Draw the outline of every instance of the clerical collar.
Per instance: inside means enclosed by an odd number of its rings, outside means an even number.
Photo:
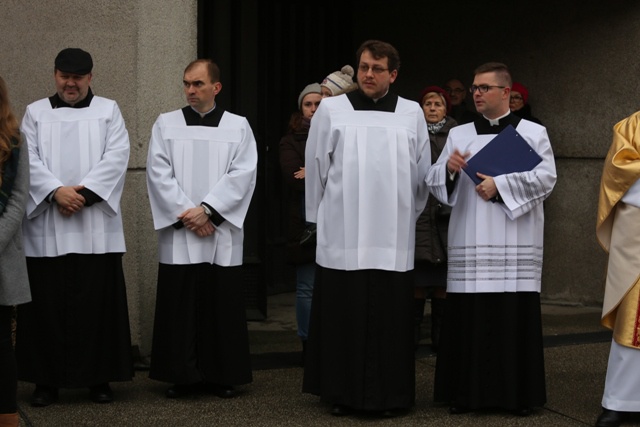
[[[94,96],[90,88],[88,88],[87,96],[82,100],[73,105],[71,105],[62,100],[57,93],[50,97],[49,98],[50,103],[52,108],[54,109],[66,107],[67,108],[84,108],[89,107],[92,100]]]
[[[376,100],[374,100],[365,95],[362,91],[358,90],[347,93],[346,95],[355,111],[371,110],[373,111],[394,112],[398,101],[398,96],[388,91],[384,96]]]
[[[495,126],[491,124],[490,120],[483,116],[482,117],[478,116],[473,122],[478,135],[498,134],[505,128],[509,125],[512,125],[516,129],[521,119],[521,118],[509,112],[507,114],[494,120],[498,122]]]
[[[483,115],[484,118],[489,121],[490,125],[493,126],[498,126],[500,122],[500,120],[506,117],[510,114],[510,110],[506,110],[508,111],[503,115],[499,117],[494,119],[490,119]]]
[[[221,120],[224,113],[224,109],[216,105],[213,109],[202,115],[190,106],[185,106],[182,110],[186,125],[189,126],[202,126],[217,127]]]
[[[191,107],[194,111],[202,117],[203,117],[207,115],[213,111],[216,107],[216,103],[214,101],[214,104],[212,108],[206,112],[204,113],[202,113],[197,110],[192,106]]]

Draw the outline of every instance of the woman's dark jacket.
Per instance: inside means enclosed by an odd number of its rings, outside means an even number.
[[[419,261],[427,261],[436,264],[440,264],[446,262],[447,246],[447,236],[449,219],[450,207],[445,205],[443,206],[434,196],[430,194],[425,209],[418,219],[416,225],[416,236],[415,259]],[[429,132],[431,147],[431,160],[433,164],[436,161],[442,152],[450,129],[456,126],[457,122],[451,117],[447,116],[445,125],[435,134]]]
[[[305,223],[303,215],[304,207],[305,179],[295,179],[293,174],[305,165],[305,148],[309,130],[299,132],[286,134],[280,141],[280,164],[283,178],[288,190],[288,213],[287,240],[286,253],[287,261],[294,264],[310,263],[315,261],[315,243],[303,246],[300,245],[300,238],[305,228]]]

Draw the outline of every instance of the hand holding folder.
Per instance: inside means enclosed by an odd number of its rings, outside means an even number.
[[[518,133],[513,126],[509,125],[479,151],[467,161],[467,166],[464,170],[477,186],[483,181],[477,176],[477,172],[493,177],[510,173],[530,171],[542,161],[541,157],[534,150]]]

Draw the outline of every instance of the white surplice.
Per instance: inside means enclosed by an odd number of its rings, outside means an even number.
[[[428,195],[425,178],[431,162],[429,137],[422,110],[417,103],[398,97],[395,113],[376,111],[355,111],[346,95],[324,99],[313,117],[305,151],[306,221],[317,223],[317,263],[323,267],[342,270],[376,269],[403,272],[413,269],[414,259],[416,218],[424,209]]]
[[[30,192],[23,229],[26,255],[30,257],[54,257],[71,253],[88,254],[125,253],[125,245],[120,206],[130,150],[128,133],[120,111],[115,101],[94,95],[89,106],[84,108],[52,108],[49,99],[42,99],[29,105],[22,122],[21,130],[28,144],[30,160]],[[56,204],[47,202],[47,196],[57,187],[82,185],[100,196],[103,200],[68,217],[61,215]]]
[[[551,145],[545,127],[526,120],[520,120],[516,130],[543,159],[532,171],[509,174],[493,177],[503,203],[483,200],[476,192],[474,182],[462,171],[451,195],[447,194],[446,183],[448,172],[446,168],[447,161],[456,148],[462,153],[469,152],[472,156],[494,138],[496,134],[478,135],[474,123],[467,124],[453,128],[450,132],[442,154],[429,172],[427,180],[431,192],[442,202],[452,206],[448,238],[448,292],[471,293],[531,291],[540,292],[543,255],[543,238],[544,224],[543,201],[549,196],[556,182],[556,169]]]
[[[187,126],[181,109],[159,115],[153,127],[147,162],[147,181],[155,229],[159,232],[159,263],[175,265],[207,263],[223,266],[242,265],[243,243],[243,224],[255,186],[257,165],[257,155],[256,142],[248,121],[243,117],[225,111],[218,127],[202,126]],[[199,206],[203,201],[212,207],[226,220],[215,229],[214,235],[202,238],[186,228],[176,229],[172,225],[178,221],[178,216],[187,209]]]

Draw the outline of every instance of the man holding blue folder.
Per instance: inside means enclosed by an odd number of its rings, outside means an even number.
[[[477,111],[482,115],[473,122],[452,129],[442,155],[429,171],[427,181],[431,191],[440,201],[453,207],[449,230],[447,304],[447,315],[443,327],[435,377],[435,401],[449,404],[451,414],[496,407],[526,416],[546,402],[540,302],[544,218],[543,201],[549,196],[556,182],[555,162],[546,129],[542,126],[515,116],[509,110],[511,78],[508,68],[502,63],[487,63],[477,68],[471,90]]]

